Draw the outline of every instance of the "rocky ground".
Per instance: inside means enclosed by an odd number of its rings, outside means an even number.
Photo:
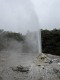
[[[0,54],[0,80],[60,80],[60,57],[59,56],[47,55],[43,55],[45,54],[39,55],[37,56],[36,54],[28,53],[20,53],[16,51],[6,50],[5,51],[1,51]]]

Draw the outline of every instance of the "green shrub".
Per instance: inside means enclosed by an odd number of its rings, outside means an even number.
[[[54,29],[52,30],[48,31],[50,30],[41,30],[42,36],[42,51],[45,53],[49,53],[57,55],[60,55],[60,30]]]
[[[20,41],[24,41],[24,36],[22,34],[13,32],[9,32],[2,30],[0,30],[0,52],[1,50],[6,48],[9,42],[10,39],[10,41],[13,40]]]

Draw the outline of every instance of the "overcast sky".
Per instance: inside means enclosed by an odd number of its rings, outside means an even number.
[[[60,0],[0,0],[0,29],[3,29],[12,31],[21,32],[25,33],[27,30],[32,30],[30,31],[36,30],[40,28],[43,29],[47,29],[60,28]]]

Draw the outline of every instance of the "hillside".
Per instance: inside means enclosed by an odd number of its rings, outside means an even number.
[[[43,30],[42,28],[41,32],[42,42],[42,52],[44,53],[46,53],[49,54],[47,53],[55,55],[60,55],[60,30],[55,29],[51,30]],[[8,47],[9,47],[11,41],[13,41],[14,44],[14,40],[15,41],[20,42],[24,41],[24,35],[23,35],[20,33],[12,32],[1,30],[0,31],[0,51],[3,49],[7,48]],[[18,44],[19,44],[19,43],[18,42]],[[14,45],[14,46],[15,46],[16,45]]]

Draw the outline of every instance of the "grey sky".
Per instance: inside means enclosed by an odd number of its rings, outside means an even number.
[[[41,28],[46,29],[47,27],[47,29],[60,28],[60,0],[32,0],[33,4],[34,3],[37,14],[38,14],[39,20],[41,27]]]
[[[39,28],[47,29],[60,28],[60,0],[0,0],[0,29],[3,29],[12,31],[21,32],[25,33],[27,30],[32,30],[30,31],[37,30]]]

